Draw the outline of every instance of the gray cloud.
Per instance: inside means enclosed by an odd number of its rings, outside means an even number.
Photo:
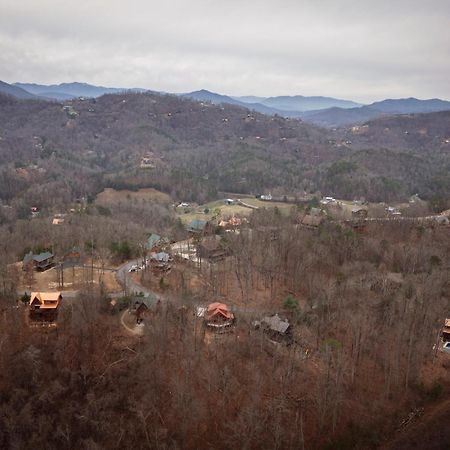
[[[284,94],[327,95],[366,101],[389,97],[413,96],[450,98],[450,26],[450,1],[436,0],[427,3],[414,0],[367,0],[356,2],[352,0],[280,0],[276,1],[198,0],[145,1],[85,0],[75,2],[51,0],[2,0],[0,7],[0,79],[10,82],[17,81],[56,83],[75,80],[111,86],[138,87],[177,92],[204,88],[228,94],[280,95]]]

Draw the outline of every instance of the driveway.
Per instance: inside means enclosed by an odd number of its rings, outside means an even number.
[[[131,327],[126,324],[125,321],[126,316],[129,314],[129,310],[124,310],[121,315],[120,318],[120,322],[123,327],[131,334],[137,336],[139,336],[143,335],[144,331],[144,324],[142,324],[138,325],[134,324],[134,327]]]
[[[137,259],[128,262],[124,264],[117,269],[116,276],[117,281],[121,285],[123,289],[126,294],[137,294],[142,293],[146,296],[149,296],[158,299],[160,298],[158,294],[155,293],[149,289],[134,281],[131,276],[129,272],[131,266],[135,265],[139,265],[142,263],[142,259]]]

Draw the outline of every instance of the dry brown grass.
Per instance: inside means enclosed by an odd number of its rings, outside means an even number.
[[[85,285],[91,281],[91,270],[87,268],[77,267],[64,270],[64,289],[59,288],[57,280],[57,272],[55,268],[42,272],[34,272],[33,281],[31,287],[27,284],[24,273],[20,270],[21,277],[19,289],[27,291],[67,290],[72,291],[82,289]],[[115,272],[110,271],[106,271],[102,274],[100,270],[94,269],[94,284],[97,285],[102,281],[106,292],[119,292],[121,288],[116,279]]]
[[[118,204],[131,202],[136,203],[155,203],[168,204],[173,202],[172,198],[167,194],[151,188],[141,189],[136,191],[123,190],[119,191],[109,188],[107,188],[97,196],[96,203],[103,206],[109,206]]]
[[[185,214],[183,211],[177,211],[178,214],[183,223],[190,223],[193,219],[210,220],[214,215],[214,211],[219,209],[220,213],[218,217],[220,219],[226,219],[234,216],[241,217],[248,217],[255,210],[238,204],[231,205],[225,204],[223,200],[219,200],[197,207],[195,210],[200,212],[193,211]],[[283,212],[287,214],[293,205],[287,203],[262,201],[255,198],[244,198],[243,202],[252,206],[269,209],[277,207]],[[209,209],[209,213],[204,215],[203,211],[205,208]]]

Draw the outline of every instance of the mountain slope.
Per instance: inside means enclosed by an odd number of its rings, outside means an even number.
[[[121,88],[111,88],[100,86],[91,85],[86,83],[73,82],[71,83],[63,83],[56,85],[44,85],[29,83],[14,83],[14,85],[23,89],[33,94],[61,100],[65,100],[78,97],[87,97],[94,98],[106,94],[116,94],[129,91],[132,92],[143,92],[146,90],[135,88],[131,89]]]
[[[232,96],[232,98],[238,101],[245,103],[262,103],[268,97],[249,96]]]
[[[403,114],[414,113],[424,113],[450,110],[450,102],[439,99],[420,100],[415,98],[409,98],[405,99],[388,99],[373,103],[367,107],[386,113],[399,113]]]
[[[318,96],[305,97],[305,96],[298,95],[296,96],[283,96],[271,97],[264,100],[261,104],[281,110],[292,111],[301,111],[299,112],[325,109],[334,107],[347,108],[352,108],[361,106],[361,105],[352,101],[336,99],[334,98]]]
[[[201,90],[181,95],[200,101],[208,101],[215,104],[221,104],[225,103],[237,105],[266,114],[273,115],[277,114],[287,117],[301,117],[304,112],[312,110],[314,111],[333,107],[350,108],[362,106],[360,104],[350,101],[326,97],[283,96],[273,97],[268,98],[252,96],[234,97],[218,94],[205,90]]]
[[[420,100],[413,98],[407,99],[385,100],[357,108],[344,109],[342,108],[333,108],[317,111],[309,111],[304,113],[301,117],[306,122],[325,127],[336,127],[348,125],[355,125],[363,123],[368,120],[379,118],[387,115],[406,114],[415,114],[437,112],[450,110],[450,102],[438,99],[424,100]]]
[[[372,119],[383,116],[382,112],[377,110],[365,107],[344,109],[335,107],[317,111],[309,111],[304,113],[301,117],[305,122],[325,127],[337,127],[350,124],[359,124]]]
[[[219,94],[203,89],[202,90],[186,93],[180,94],[180,96],[192,99],[198,101],[209,102],[215,104],[223,104],[223,103],[236,105],[243,106],[244,103],[231,97],[224,95]]]
[[[42,97],[59,101],[63,101],[70,100],[78,97],[76,96],[64,93],[53,92],[49,92],[45,91],[40,94],[41,98]]]
[[[223,105],[204,104],[174,95],[145,94],[106,95],[94,100],[73,100],[69,110],[54,102],[36,101],[0,101],[0,121],[2,125],[0,145],[0,165],[3,175],[0,179],[0,197],[7,201],[18,192],[27,192],[31,199],[35,195],[34,178],[22,179],[13,169],[19,162],[22,167],[41,167],[48,171],[40,173],[40,189],[50,189],[56,182],[64,196],[79,196],[89,192],[98,192],[105,187],[126,188],[152,187],[170,193],[173,197],[202,202],[216,196],[218,191],[247,193],[276,192],[302,195],[303,191],[313,192],[320,190],[322,194],[345,198],[363,197],[375,201],[388,201],[407,198],[416,191],[423,198],[448,193],[449,146],[446,142],[450,134],[447,112],[419,115],[406,122],[409,116],[387,117],[368,127],[367,137],[342,129],[331,131],[313,126],[297,120],[251,113],[237,105]],[[150,155],[155,170],[140,170],[140,162],[144,155]],[[395,126],[395,132],[389,133],[384,130]]]
[[[19,87],[0,81],[0,92],[10,95],[16,98],[23,99],[33,99],[37,98],[36,96],[29,92]]]
[[[270,115],[276,115],[286,116],[293,115],[286,111],[282,111],[259,103],[252,103],[248,102],[240,101],[232,97],[215,93],[205,90],[201,90],[183,94],[180,96],[203,102],[209,102],[217,105],[220,104],[228,104],[235,105],[265,114]]]

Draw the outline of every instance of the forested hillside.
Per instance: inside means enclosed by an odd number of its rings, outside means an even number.
[[[319,191],[323,194],[351,198],[362,197],[376,201],[403,199],[416,192],[424,198],[445,197],[449,194],[450,124],[448,112],[380,119],[369,123],[360,130],[326,130],[292,119],[265,116],[231,105],[218,106],[167,95],[145,94],[104,95],[97,99],[71,101],[60,104],[36,100],[17,100],[7,96],[0,97],[0,197],[5,204],[14,201],[44,205],[63,203],[83,195],[93,196],[105,187],[154,187],[169,193],[179,199],[203,201],[213,197],[218,190],[254,194],[268,191],[293,195]],[[140,167],[141,159],[149,155],[151,162],[145,170]]]

